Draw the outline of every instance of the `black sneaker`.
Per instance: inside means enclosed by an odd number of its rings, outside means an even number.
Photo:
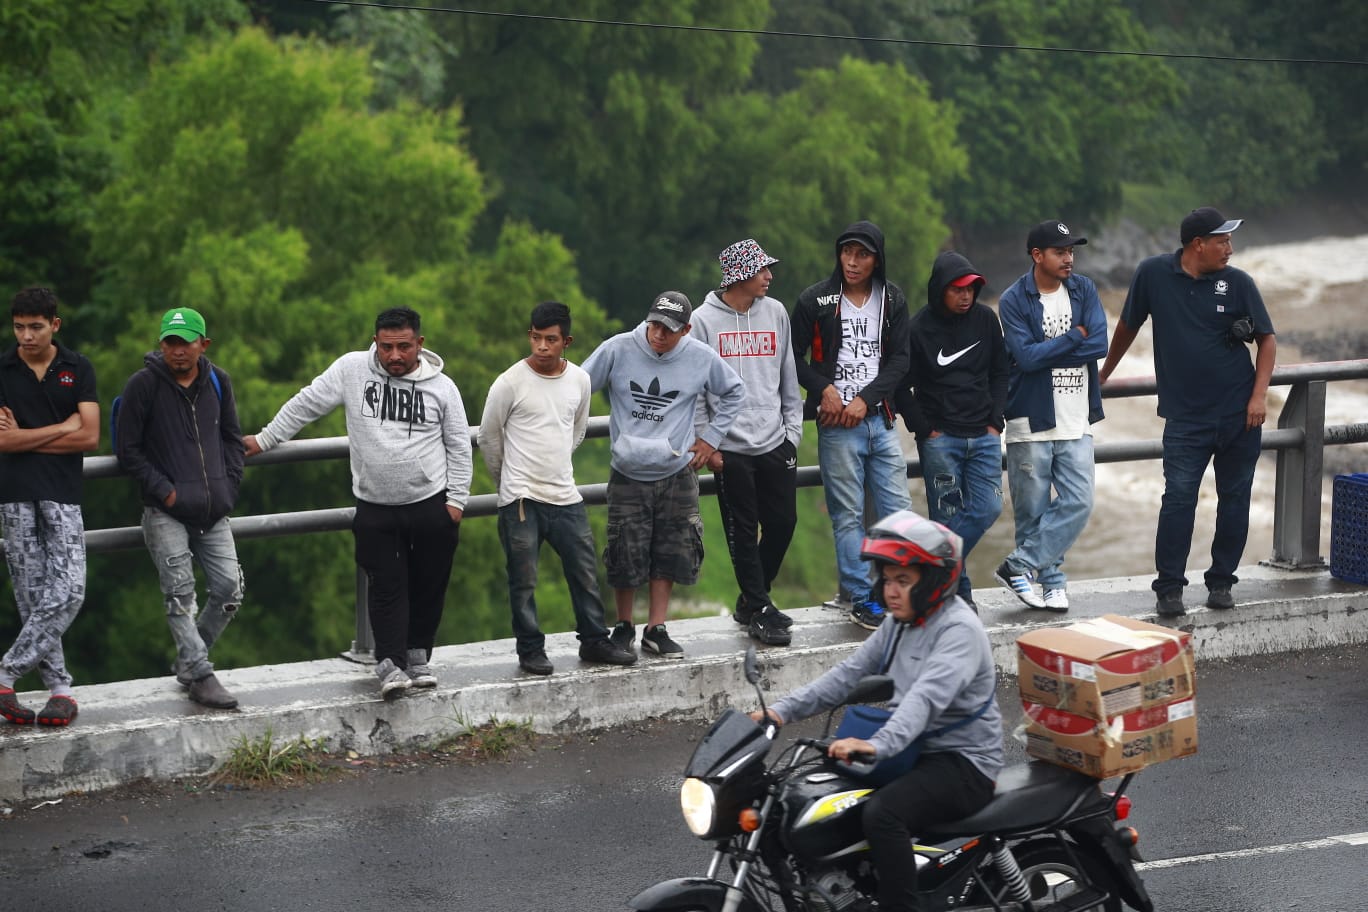
[[[637,662],[638,656],[630,647],[626,649],[621,648],[607,636],[581,642],[579,649],[579,656],[582,661],[603,664],[625,666],[633,665]]]
[[[865,598],[855,602],[850,613],[850,619],[856,624],[867,630],[877,630],[884,620],[885,613],[882,607],[875,601],[869,598]]]
[[[1174,590],[1159,595],[1156,606],[1156,613],[1161,617],[1178,617],[1186,614],[1181,590]]]
[[[543,650],[519,657],[519,667],[524,671],[533,675],[546,676],[553,673],[554,667]]]
[[[736,623],[743,626],[750,626],[756,612],[745,605],[744,596],[739,595],[732,616]],[[773,613],[773,619],[769,621],[772,626],[776,625],[788,630],[793,624],[792,618],[780,611],[771,604],[762,606],[761,611],[768,611]]]
[[[619,620],[610,633],[610,641],[621,650],[631,652],[636,638],[634,626],[631,622]]]
[[[1208,596],[1205,604],[1207,608],[1218,610],[1227,610],[1235,608],[1235,604],[1230,587],[1217,587],[1209,590]]]
[[[663,658],[674,659],[682,659],[684,654],[683,648],[669,637],[665,625],[661,624],[645,628],[641,638],[642,648],[652,652]]]
[[[749,635],[763,644],[785,646],[790,644],[792,640],[792,635],[789,629],[780,621],[778,610],[772,606],[768,606],[753,614],[749,626]]]

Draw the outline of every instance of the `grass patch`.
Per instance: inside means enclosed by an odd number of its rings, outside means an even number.
[[[531,745],[535,738],[530,719],[521,721],[501,720],[492,716],[485,723],[476,723],[458,712],[455,719],[462,730],[437,742],[433,748],[436,752],[459,755],[470,760],[502,760]]]
[[[297,781],[316,781],[324,776],[326,768],[323,762],[327,756],[321,741],[311,741],[302,737],[281,743],[276,742],[273,731],[269,728],[260,738],[250,739],[243,735],[224,764],[211,780],[215,784],[226,781],[241,784],[285,784]]]

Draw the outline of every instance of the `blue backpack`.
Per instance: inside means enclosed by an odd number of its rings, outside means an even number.
[[[117,425],[121,404],[122,396],[116,396],[112,401],[109,421],[111,445],[114,452],[117,453]],[[216,369],[211,366],[210,377],[213,388],[221,403],[222,397],[222,390],[221,383]]]

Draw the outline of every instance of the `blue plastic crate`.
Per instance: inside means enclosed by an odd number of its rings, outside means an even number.
[[[1351,582],[1368,585],[1368,472],[1335,476],[1332,491],[1331,543],[1330,573],[1336,578]]]

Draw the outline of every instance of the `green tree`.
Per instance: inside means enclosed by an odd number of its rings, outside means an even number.
[[[802,288],[827,276],[835,265],[834,241],[842,228],[859,217],[877,221],[888,239],[889,278],[907,290],[913,310],[921,299],[916,290],[926,277],[935,253],[949,234],[941,189],[965,173],[966,156],[955,140],[960,116],[953,105],[933,101],[926,83],[896,64],[875,64],[848,58],[835,70],[818,69],[802,72],[796,89],[777,97],[749,93],[718,100],[707,112],[724,141],[717,150],[707,198],[723,201],[714,218],[718,247],[751,233],[762,233],[764,247],[782,260],[776,272],[777,293],[791,305]],[[716,259],[698,258],[707,271],[697,279],[704,288],[718,281]]]
[[[1280,204],[1332,172],[1340,156],[1350,172],[1359,172],[1368,155],[1368,135],[1357,116],[1358,102],[1368,82],[1364,68],[1325,67],[1306,64],[1272,64],[1214,59],[1185,59],[1171,64],[1186,90],[1156,126],[1155,145],[1168,152],[1159,157],[1171,179],[1185,184],[1194,199],[1227,200],[1249,207]],[[1156,43],[1170,51],[1214,57],[1310,57],[1351,59],[1362,56],[1363,41],[1368,38],[1368,16],[1360,5],[1317,2],[1291,10],[1239,0],[1224,1],[1179,10],[1167,2],[1138,7],[1150,23]]]
[[[1121,201],[1121,183],[1145,174],[1157,175],[1150,133],[1161,111],[1179,97],[1180,85],[1163,63],[1143,58],[1025,51],[982,51],[982,61],[966,58],[932,76],[936,90],[954,99],[962,113],[962,139],[970,157],[970,169],[950,194],[957,204],[951,220],[980,232],[992,232],[996,226],[1029,224],[1050,213],[1097,222],[1117,212]],[[1133,50],[1149,43],[1144,29],[1117,0],[1056,0],[1040,3],[1023,0],[992,0],[976,5],[971,17],[978,41],[987,44]]]
[[[757,48],[753,36],[471,16],[445,16],[436,25],[458,54],[448,63],[449,95],[465,109],[472,152],[497,181],[499,194],[486,217],[495,222],[511,215],[558,234],[575,250],[587,290],[616,316],[634,321],[653,293],[675,284],[680,270],[723,247],[711,229],[711,218],[723,202],[699,193],[712,169],[719,138],[701,110],[743,87]],[[634,18],[685,25],[742,28],[762,27],[768,15],[768,0],[674,0],[652,4],[644,17],[640,5],[607,0],[576,3],[575,14],[584,18],[617,20]],[[489,5],[535,15],[562,16],[564,7],[553,0],[504,2]]]
[[[87,294],[92,272],[83,225],[90,197],[108,177],[106,121],[115,111],[120,94],[140,81],[152,56],[170,59],[179,53],[190,36],[242,20],[242,5],[232,0],[110,0],[94,4],[75,4],[58,0],[0,0],[0,212],[0,288],[42,282],[56,287],[67,304],[79,305]]]

